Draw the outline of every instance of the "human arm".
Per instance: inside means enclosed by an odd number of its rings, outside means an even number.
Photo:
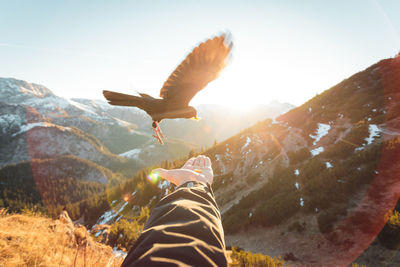
[[[208,157],[201,156],[190,159],[181,169],[169,170],[157,169],[161,176],[179,186],[174,192],[161,199],[152,212],[142,234],[132,247],[122,266],[226,266],[224,234],[221,222],[221,218],[210,184],[213,178],[211,163]]]

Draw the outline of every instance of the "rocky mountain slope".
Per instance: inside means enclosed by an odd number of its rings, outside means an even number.
[[[397,202],[400,184],[397,175],[399,167],[400,135],[399,119],[400,111],[400,57],[382,61],[345,80],[302,105],[277,118],[277,121],[264,121],[211,149],[207,154],[215,159],[216,172],[221,174],[216,180],[216,196],[224,216],[227,243],[270,255],[292,255],[293,264],[303,266],[345,266],[356,260],[377,237]],[[395,266],[400,262],[398,258],[379,258],[363,255],[358,262],[372,266],[388,265]],[[376,250],[385,251],[385,242],[374,242]]]
[[[25,207],[46,206],[51,215],[57,214],[63,206],[76,203],[98,193],[105,194],[105,189],[111,187],[129,177],[134,176],[137,171],[146,166],[158,164],[167,159],[184,157],[191,151],[200,149],[200,147],[212,143],[215,139],[227,136],[257,120],[269,115],[275,116],[292,107],[288,104],[275,103],[269,107],[259,107],[268,113],[261,112],[251,120],[242,113],[233,125],[228,123],[232,120],[224,120],[224,115],[231,117],[238,115],[217,106],[207,106],[199,107],[199,113],[205,119],[199,123],[189,120],[165,121],[162,126],[168,137],[164,146],[157,144],[152,136],[151,120],[147,114],[137,108],[118,107],[112,106],[101,100],[77,99],[68,99],[60,97],[44,86],[10,78],[0,78],[0,176],[0,206],[5,206],[15,212]],[[94,198],[93,204],[98,204],[100,210],[103,205]],[[20,183],[25,185],[19,188]]]
[[[130,148],[143,147],[147,144],[153,143],[150,133],[135,131],[139,126],[133,123],[125,121],[115,116],[120,112],[122,116],[134,118],[138,121],[144,120],[145,114],[135,109],[127,109],[111,106],[101,101],[80,100],[80,102],[59,97],[43,86],[14,79],[2,79],[0,81],[0,89],[2,96],[0,103],[0,123],[1,127],[0,138],[3,144],[0,149],[0,167],[32,158],[45,158],[69,154],[103,164],[114,160],[121,161],[115,153],[126,152]],[[175,154],[167,156],[181,156],[197,145],[186,145],[181,141],[179,154],[175,149]],[[142,162],[136,162],[138,169],[144,166]],[[144,164],[154,164],[155,162],[149,161]]]
[[[82,99],[67,99],[57,96],[44,86],[10,78],[0,78],[0,90],[2,97],[0,101],[0,142],[5,145],[0,146],[0,167],[32,158],[40,158],[70,154],[74,155],[100,163],[110,161],[110,157],[116,157],[108,152],[119,154],[131,159],[139,168],[160,162],[162,160],[178,157],[185,155],[191,150],[210,145],[217,139],[225,138],[261,119],[276,116],[293,107],[289,104],[282,104],[275,102],[268,106],[261,106],[252,113],[236,114],[232,111],[216,106],[199,106],[199,114],[205,118],[199,123],[186,120],[167,120],[161,124],[167,136],[166,147],[155,145],[152,135],[151,120],[147,114],[136,108],[117,107],[109,105],[105,101]],[[237,117],[236,123],[231,123],[231,117]],[[262,115],[253,116],[253,113]]]

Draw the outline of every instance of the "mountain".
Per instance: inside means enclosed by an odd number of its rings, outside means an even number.
[[[7,145],[2,147],[0,151],[0,167],[31,158],[43,158],[68,154],[74,155],[100,163],[109,162],[116,157],[115,153],[121,153],[137,147],[154,144],[150,133],[135,131],[139,126],[133,123],[114,117],[115,113],[128,117],[136,118],[140,122],[145,114],[135,109],[113,107],[101,101],[84,101],[87,105],[71,100],[56,96],[48,89],[43,86],[13,79],[0,79],[0,90],[2,94],[0,109],[1,141]],[[184,150],[172,156],[182,156],[195,146],[190,144],[187,148],[183,143]],[[137,162],[137,170],[144,166],[142,162]],[[155,162],[149,161],[144,164],[154,164]],[[114,159],[120,161],[124,159]]]
[[[215,182],[215,193],[222,212],[227,244],[270,255],[292,255],[294,265],[319,266],[345,266],[354,261],[369,266],[398,265],[400,258],[379,258],[371,256],[379,250],[384,256],[391,253],[386,249],[388,241],[380,238],[367,253],[363,253],[379,234],[398,200],[399,186],[398,178],[400,142],[400,106],[399,101],[400,75],[400,57],[381,61],[347,79],[296,108],[280,116],[274,121],[264,121],[208,150],[207,155],[214,159],[213,164],[218,175]],[[393,233],[391,242],[400,242]]]
[[[237,123],[228,125],[223,119],[225,114],[229,117],[236,116],[232,110],[223,109],[217,106],[204,106],[199,108],[204,120],[200,123],[184,120],[166,120],[162,126],[169,135],[163,146],[157,144],[152,136],[151,119],[144,111],[134,108],[116,107],[100,100],[78,99],[67,99],[56,95],[49,89],[44,86],[11,78],[0,78],[0,155],[0,206],[5,206],[14,211],[18,211],[26,207],[41,208],[45,206],[50,214],[56,216],[65,205],[69,206],[88,198],[93,199],[88,205],[92,211],[107,205],[107,201],[101,201],[102,197],[93,198],[93,194],[105,195],[107,188],[115,185],[134,175],[141,168],[160,163],[168,159],[181,158],[205,145],[209,145],[217,138],[223,138],[232,134],[238,129],[244,128],[257,120],[269,115],[275,116],[292,107],[290,104],[275,103],[270,107],[260,107],[264,110],[252,119],[241,114]],[[80,214],[81,207],[71,215]],[[25,185],[19,188],[20,183]]]
[[[215,177],[213,187],[223,218],[227,246],[239,246],[244,249],[273,256],[281,256],[295,266],[346,266],[354,262],[371,266],[396,266],[400,264],[400,258],[390,256],[400,244],[400,215],[394,211],[398,198],[400,185],[397,175],[400,169],[400,91],[400,57],[383,60],[341,82],[298,107],[276,118],[263,120],[203,152],[212,159]],[[144,169],[143,173],[124,183],[119,188],[119,194],[114,194],[110,199],[112,209],[105,210],[97,223],[111,223],[124,217],[135,216],[143,205],[153,206],[155,201],[173,189],[167,182],[157,181],[158,189],[143,193],[147,173]],[[176,168],[185,161],[166,162],[163,167]]]
[[[104,162],[110,159],[109,152],[129,156],[134,152],[126,153],[131,150],[135,151],[135,156],[130,158],[137,161],[138,168],[157,163],[162,160],[183,156],[193,149],[211,145],[215,139],[219,140],[227,137],[259,120],[268,117],[274,117],[293,107],[289,104],[282,104],[275,102],[271,105],[259,107],[252,113],[245,115],[240,115],[231,110],[217,106],[199,106],[199,114],[205,118],[201,123],[185,120],[166,120],[161,124],[167,136],[167,148],[156,145],[152,136],[151,119],[145,112],[136,108],[117,107],[109,105],[105,101],[84,99],[67,99],[57,96],[44,86],[10,78],[0,78],[0,91],[2,95],[0,102],[0,140],[6,145],[0,149],[0,167],[12,163],[17,163],[30,157],[47,157],[52,155],[71,154],[98,162]],[[229,123],[233,117],[239,117],[235,123]],[[53,138],[57,139],[56,144],[48,145]],[[154,157],[148,157],[149,153],[160,156]],[[79,151],[83,146],[85,150]],[[33,155],[28,156],[32,151]]]

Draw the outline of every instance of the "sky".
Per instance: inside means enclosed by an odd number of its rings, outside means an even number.
[[[347,1],[296,1],[209,1],[181,0],[139,1],[106,1],[0,0],[0,77],[10,77],[44,85],[58,95],[70,98],[85,98],[102,99],[102,90],[110,90],[133,94],[137,91],[157,96],[164,82],[175,68],[195,46],[209,38],[225,32],[231,32],[234,45],[230,64],[221,72],[220,77],[196,95],[191,104],[195,105],[216,103],[243,108],[268,103],[274,100],[299,105],[350,76],[385,58],[394,57],[400,50],[400,1],[359,0]]]

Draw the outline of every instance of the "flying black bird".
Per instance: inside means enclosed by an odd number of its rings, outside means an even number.
[[[193,107],[188,105],[197,92],[201,90],[210,82],[217,78],[220,71],[225,67],[230,56],[232,45],[231,41],[226,34],[212,38],[198,45],[172,73],[165,82],[160,91],[160,98],[154,98],[147,94],[139,93],[140,96],[135,96],[109,91],[103,91],[103,95],[111,105],[128,106],[133,106],[144,110],[153,120],[152,126],[155,133],[154,137],[162,144],[162,138],[164,137],[158,124],[162,119],[187,118],[192,118],[197,119],[197,111]]]

